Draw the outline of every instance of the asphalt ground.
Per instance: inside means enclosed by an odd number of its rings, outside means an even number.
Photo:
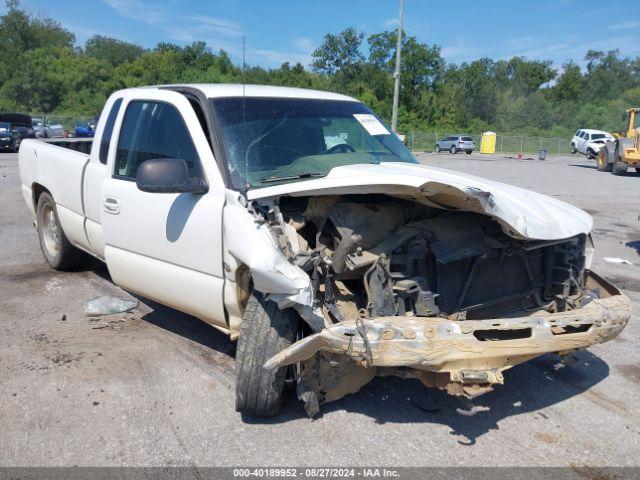
[[[21,198],[16,155],[0,154],[0,466],[371,466],[634,466],[640,464],[640,353],[639,349],[640,249],[640,174],[621,177],[595,171],[595,163],[578,156],[549,158],[545,161],[445,153],[418,155],[423,162],[519,185],[571,202],[593,214],[596,251],[594,270],[625,288],[635,307],[632,321],[617,340],[579,352],[577,365],[563,366],[554,355],[544,356],[505,372],[506,383],[474,402],[489,409],[469,418],[455,413],[460,402],[439,391],[425,389],[416,381],[380,377],[355,394],[323,406],[320,418],[308,420],[301,404],[291,397],[278,417],[265,420],[244,420],[234,409],[234,344],[223,334],[197,319],[141,298],[141,305],[130,313],[91,320],[82,313],[86,300],[105,294],[126,295],[109,280],[107,269],[98,263],[76,272],[64,273],[51,270],[43,261],[29,211]],[[632,265],[609,263],[602,257],[627,259]]]

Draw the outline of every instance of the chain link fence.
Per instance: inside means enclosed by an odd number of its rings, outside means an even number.
[[[533,137],[501,135],[496,135],[495,154],[537,154],[541,150],[546,150],[548,155],[561,155],[570,154],[570,148],[569,139],[563,138]],[[409,148],[415,152],[430,152],[434,150],[436,142],[448,136],[457,135],[471,136],[476,143],[476,151],[480,151],[481,138],[481,134],[467,134],[445,133],[423,132],[409,132],[406,136],[406,141]]]

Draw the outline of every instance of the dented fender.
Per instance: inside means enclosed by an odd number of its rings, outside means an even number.
[[[251,212],[242,196],[228,189],[224,214],[224,239],[226,247],[225,256],[225,265],[228,276],[232,278],[239,265],[244,263],[250,270],[254,289],[266,295],[268,299],[277,303],[280,309],[292,307],[296,309],[301,316],[316,331],[324,327],[324,318],[320,308],[314,308],[314,293],[311,281],[307,273],[287,259],[277,245],[267,224]]]

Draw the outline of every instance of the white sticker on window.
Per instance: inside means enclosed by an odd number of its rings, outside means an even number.
[[[370,114],[353,114],[354,118],[361,124],[370,135],[386,135],[391,134],[386,128],[374,115]]]

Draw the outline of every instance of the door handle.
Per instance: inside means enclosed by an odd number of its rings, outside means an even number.
[[[116,215],[120,213],[120,204],[119,200],[113,197],[105,197],[103,200],[103,210],[107,213]]]

